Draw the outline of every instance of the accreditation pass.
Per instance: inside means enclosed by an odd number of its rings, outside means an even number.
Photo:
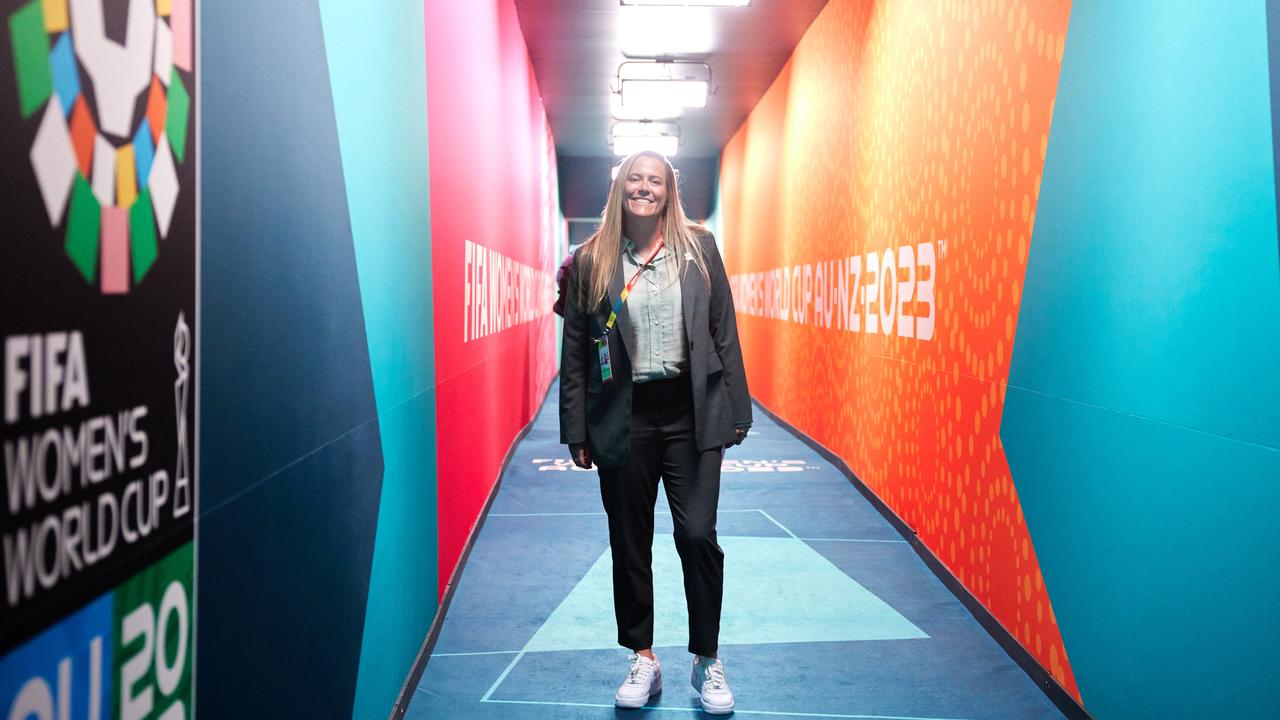
[[[606,337],[597,340],[597,347],[599,354],[599,360],[602,382],[609,383],[613,378],[610,353]]]

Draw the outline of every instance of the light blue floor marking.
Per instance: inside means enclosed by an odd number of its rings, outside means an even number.
[[[445,657],[453,657],[474,656],[493,655],[516,654],[522,652],[516,649],[511,651],[495,651],[473,652],[441,653],[432,653],[430,658]]]
[[[840,538],[800,538],[762,509],[743,509],[731,510],[719,509],[717,514],[732,513],[759,513],[793,538],[806,541],[860,542],[877,543],[908,543],[904,540]],[[606,512],[565,512],[563,513],[489,513],[488,517],[549,517],[572,516],[605,516]],[[658,510],[659,514],[669,515],[669,511]]]
[[[770,521],[776,525],[789,535],[791,538],[799,540],[799,538],[791,531],[762,509],[757,512],[759,512]]]
[[[897,716],[854,714],[812,713],[735,709],[734,715],[759,715],[793,717],[826,718],[833,718],[855,720],[968,720],[961,718],[945,718],[914,716]],[[601,708],[613,708],[617,706],[608,704],[514,700],[482,700],[482,702],[510,704]],[[703,713],[701,708],[690,708],[655,706],[643,706],[637,710],[662,711],[688,713]]]
[[[730,645],[877,640],[921,639],[929,636],[807,544],[793,537],[720,536],[719,542],[727,554],[720,644]],[[616,648],[616,629],[612,609],[612,557],[607,548],[521,650],[530,652]],[[688,644],[687,614],[680,561],[671,536],[656,536],[653,549],[654,607],[654,646],[679,648]]]
[[[581,515],[604,515],[604,512],[491,512],[485,518],[566,518],[566,516]]]
[[[516,655],[498,678],[494,682],[481,699],[481,702],[487,702],[493,693],[509,674],[525,653],[523,651],[516,653]]]
[[[600,512],[572,512],[550,513],[489,513],[487,517],[547,517],[570,516],[604,516],[608,514],[600,510]],[[764,512],[757,509],[744,509],[740,510],[718,510],[718,513],[733,513]],[[659,510],[656,513],[669,515],[669,511]]]
[[[840,538],[797,538],[804,541],[818,541],[841,542],[876,543],[888,543],[909,544],[907,540],[875,539],[862,539]]]

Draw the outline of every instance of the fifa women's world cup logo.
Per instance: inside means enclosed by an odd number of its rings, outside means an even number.
[[[7,18],[22,118],[41,117],[29,155],[51,226],[64,230],[66,255],[85,280],[105,294],[123,294],[143,280],[158,258],[161,241],[168,236],[180,189],[177,166],[185,163],[189,142],[190,85],[193,71],[192,0],[29,0]]]

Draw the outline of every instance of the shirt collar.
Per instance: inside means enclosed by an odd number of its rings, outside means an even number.
[[[646,258],[638,256],[635,252],[636,244],[631,240],[625,236],[622,237],[623,245],[623,250],[634,265],[639,266]],[[654,265],[667,256],[668,252],[668,248],[664,241],[662,246],[654,257],[653,261]]]

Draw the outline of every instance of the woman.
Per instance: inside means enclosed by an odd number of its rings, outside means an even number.
[[[632,650],[629,672],[614,698],[619,707],[642,707],[661,690],[661,666],[653,654],[653,597],[651,555],[657,485],[662,479],[675,524],[675,543],[681,559],[689,618],[689,651],[695,655],[691,681],[708,713],[732,713],[733,701],[717,651],[723,583],[723,553],[716,541],[715,527],[723,449],[743,441],[753,420],[727,277],[712,235],[687,219],[681,204],[672,167],[660,153],[640,152],[624,160],[610,190],[600,229],[574,254],[565,313],[560,389],[561,437],[579,468],[597,467],[609,524],[618,643]]]

